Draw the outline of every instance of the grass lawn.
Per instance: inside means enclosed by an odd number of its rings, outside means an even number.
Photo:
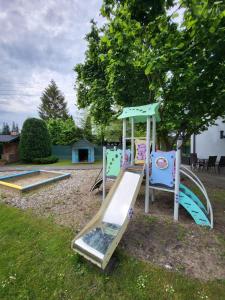
[[[147,263],[142,262],[127,256],[123,251],[118,251],[119,265],[111,275],[101,273],[97,268],[82,261],[70,248],[70,243],[74,235],[72,231],[68,229],[54,224],[52,220],[46,219],[38,218],[29,211],[25,212],[12,207],[0,204],[0,299],[39,299],[69,299],[155,299],[188,299],[225,299],[225,283],[221,281],[207,282],[202,282],[173,273]]]
[[[72,166],[80,167],[89,165],[89,164],[85,163],[76,164],[72,163],[72,160],[59,160],[58,162],[51,164],[37,164],[27,163],[27,164],[20,162],[13,163],[6,165],[12,167],[14,166],[19,167],[34,167],[34,168],[47,166],[54,167]],[[90,164],[91,165],[100,165],[101,163],[101,161],[97,161],[92,164]]]

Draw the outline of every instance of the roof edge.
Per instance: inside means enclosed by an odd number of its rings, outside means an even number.
[[[160,103],[158,102],[154,103],[141,106],[132,107],[128,107],[124,108],[123,109],[122,113],[118,116],[118,119],[132,118],[133,116],[136,120],[136,122],[144,122],[147,118],[149,116],[156,116],[156,120],[159,121],[160,121],[159,112]]]

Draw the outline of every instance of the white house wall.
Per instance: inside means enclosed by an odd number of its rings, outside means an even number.
[[[225,123],[223,123],[221,118],[217,120],[216,124],[218,124],[218,126],[212,126],[208,128],[209,129],[205,131],[200,134],[195,136],[195,151],[197,154],[199,159],[200,158],[206,158],[211,155],[213,155],[211,156],[217,155],[219,160],[220,155],[221,156],[225,156],[225,138],[221,139],[220,136],[220,131],[223,130],[225,136]],[[194,152],[193,145],[193,136],[191,139],[191,152]]]

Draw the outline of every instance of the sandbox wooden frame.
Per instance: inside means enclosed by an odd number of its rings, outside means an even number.
[[[65,173],[53,171],[41,170],[30,170],[32,171],[28,171],[21,173],[18,174],[18,173],[0,177],[0,187],[3,187],[8,188],[22,192],[30,191],[31,190],[39,187],[46,184],[54,182],[60,180],[65,179],[70,177],[72,175],[69,173]],[[6,180],[15,179],[19,177],[26,177],[30,175],[37,175],[41,173],[52,173],[56,175],[55,177],[54,177],[39,181],[37,179],[37,182],[33,184],[22,186],[24,185],[18,185],[14,183],[9,182]]]

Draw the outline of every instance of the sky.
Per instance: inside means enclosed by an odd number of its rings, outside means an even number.
[[[65,0],[0,0],[0,128],[3,122],[8,122],[10,126],[14,120],[21,128],[24,120],[28,117],[37,117],[41,94],[48,85],[51,79],[54,79],[59,88],[63,93],[68,104],[69,111],[79,125],[83,116],[83,111],[79,112],[75,105],[76,101],[76,94],[74,89],[75,77],[74,66],[78,63],[83,62],[86,48],[85,36],[90,30],[90,20],[93,18],[101,25],[103,21],[99,13],[102,1],[100,0]]]

